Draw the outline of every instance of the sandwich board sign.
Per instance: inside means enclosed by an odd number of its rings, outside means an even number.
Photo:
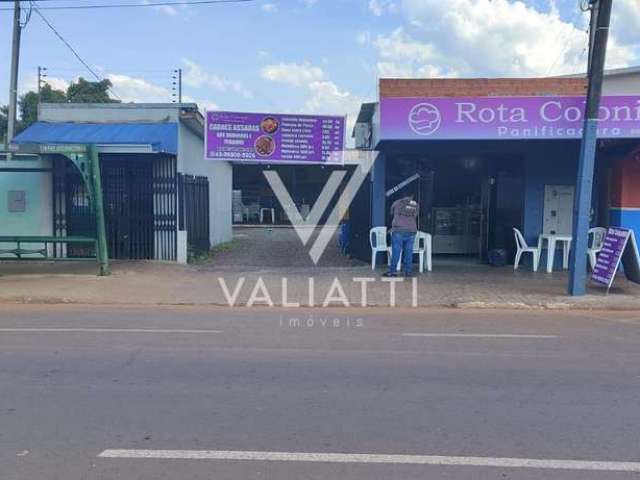
[[[607,231],[603,244],[602,250],[598,253],[597,261],[592,273],[592,281],[606,286],[608,291],[611,287],[620,264],[622,263],[625,275],[631,282],[640,283],[640,257],[637,244],[633,230],[619,227],[609,227]]]

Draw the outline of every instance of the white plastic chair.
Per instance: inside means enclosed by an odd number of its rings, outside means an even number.
[[[425,260],[426,258],[426,267],[428,272],[432,271],[432,235],[426,232],[418,231],[415,236],[413,250],[413,254],[417,254],[419,257],[419,272],[424,273]],[[396,270],[399,270],[402,262],[402,252],[401,252],[399,261]]]
[[[516,242],[517,250],[514,262],[514,270],[518,269],[521,256],[525,253],[532,253],[533,259],[533,271],[537,272],[539,264],[541,254],[541,250],[540,239],[537,247],[530,247],[526,242],[521,232],[517,228],[513,228],[514,233]]]
[[[590,238],[589,245],[587,252],[589,258],[589,262],[592,270],[594,269],[597,261],[597,254],[602,250],[607,229],[603,227],[596,227],[589,229],[588,234]]]
[[[375,227],[371,228],[369,234],[369,238],[371,250],[371,266],[374,271],[376,262],[376,257],[378,252],[384,252],[387,256],[387,262],[391,261],[390,260],[390,255],[391,249],[387,242],[387,227],[383,226],[379,227]]]

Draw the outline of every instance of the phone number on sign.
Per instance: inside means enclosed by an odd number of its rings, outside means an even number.
[[[252,159],[257,158],[256,153],[251,151],[242,152],[232,151],[209,151],[206,158],[214,158],[237,159]]]

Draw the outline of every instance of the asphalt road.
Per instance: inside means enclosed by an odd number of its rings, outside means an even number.
[[[146,308],[1,305],[0,310],[0,476],[1,480],[150,479],[280,479],[597,479],[640,478],[640,314],[607,312],[534,312],[426,310],[308,310],[183,308]]]

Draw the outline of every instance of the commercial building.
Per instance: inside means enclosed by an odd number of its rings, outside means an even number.
[[[37,122],[18,135],[12,142],[18,146],[92,144],[97,146],[100,160],[109,258],[152,259],[186,262],[189,249],[208,250],[211,246],[231,240],[231,166],[225,162],[203,162],[204,121],[195,104],[114,104],[40,104]],[[14,156],[14,160],[0,163],[0,202],[19,192],[24,206],[18,211],[0,203],[0,219],[3,235],[94,235],[95,223],[89,207],[89,197],[76,166],[60,155],[42,155],[38,157]],[[82,256],[91,253],[70,245],[61,255]]]
[[[586,83],[583,77],[555,78],[427,79],[380,79],[379,102],[363,104],[354,131],[357,147],[377,150],[379,154],[374,166],[367,192],[360,196],[360,201],[369,202],[370,215],[352,224],[354,255],[368,258],[368,232],[370,227],[390,224],[388,208],[392,201],[407,193],[414,194],[421,206],[419,229],[433,234],[433,253],[452,254],[485,261],[489,251],[496,249],[513,250],[515,246],[513,228],[521,230],[528,242],[535,245],[541,233],[570,234],[573,221],[573,197],[577,171]],[[591,222],[593,226],[617,225],[633,228],[640,235],[640,198],[637,187],[640,177],[640,85],[637,68],[608,72],[602,106],[593,191]]]

